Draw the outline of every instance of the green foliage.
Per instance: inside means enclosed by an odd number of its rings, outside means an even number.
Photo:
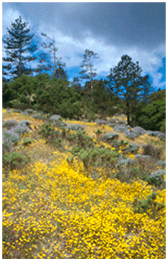
[[[92,138],[86,135],[84,131],[77,131],[76,133],[67,135],[66,139],[73,145],[71,150],[72,156],[67,160],[72,163],[73,158],[76,156],[83,161],[85,167],[88,168],[92,166],[95,168],[104,167],[110,168],[111,167],[117,162],[119,155],[117,152],[109,150],[111,149],[102,147],[96,148],[94,147],[94,143]]]
[[[32,139],[27,138],[23,138],[23,144],[24,146],[28,146],[30,144],[34,142],[34,140]]]
[[[73,145],[75,145],[79,148],[77,149],[85,148],[83,149],[90,148],[94,147],[94,143],[92,138],[90,136],[86,135],[85,131],[79,130],[75,133],[71,134],[67,134],[66,139]]]
[[[117,161],[119,156],[119,155],[117,152],[109,150],[111,149],[109,148],[100,147],[98,148],[89,148],[83,149],[85,148],[74,147],[73,149],[72,147],[72,152],[73,156],[76,156],[80,158],[83,162],[85,167],[88,168],[92,166],[95,168],[104,167],[113,167]]]
[[[3,164],[4,168],[6,165],[9,169],[10,170],[8,171],[13,170],[19,167],[20,168],[26,164],[29,160],[29,159],[25,157],[22,153],[14,151],[10,153],[5,153],[3,156]]]
[[[158,131],[166,132],[165,131],[165,98],[162,98],[164,99],[153,101],[153,102],[143,106],[139,111],[139,113],[137,116],[136,123],[140,126],[147,130]]]
[[[119,140],[115,139],[111,142],[111,146],[114,147],[115,147],[116,150],[119,150],[119,148],[122,148],[123,152],[128,144],[128,141],[125,141],[122,139],[118,141]]]
[[[71,100],[69,100],[67,101],[62,103],[59,107],[59,113],[60,113],[62,117],[72,119],[72,118],[75,119],[79,119],[82,115],[83,112],[81,108],[81,104],[78,102],[72,103]]]
[[[38,75],[35,77],[24,75],[12,81],[7,83],[3,83],[3,107],[13,107],[19,109],[25,109],[29,108],[33,109],[34,108],[41,111],[48,112],[53,114],[57,113],[61,114],[64,118],[70,118],[78,119],[82,116],[83,110],[81,99],[81,95],[77,91],[75,87],[68,87],[68,83],[66,80],[54,78],[51,79],[47,73],[42,75]]]
[[[46,75],[33,77],[33,76],[22,75],[22,76],[10,82],[6,83],[3,84],[3,96],[5,97],[4,106],[10,105],[11,106],[15,108],[21,109],[32,108],[33,104],[35,104],[37,93],[37,89],[41,87],[41,83],[44,84],[48,81],[48,76]],[[9,98],[6,97],[9,95]]]
[[[32,39],[34,35],[35,34],[29,34],[30,30],[31,29],[27,27],[28,23],[22,21],[22,19],[20,15],[19,18],[15,20],[15,22],[11,24],[11,26],[8,30],[8,34],[3,37],[3,41],[6,54],[6,58],[3,58],[4,63],[3,68],[3,73],[6,77],[6,75],[14,77],[19,77],[23,74],[32,74],[33,70],[33,69],[27,66],[31,60],[32,61],[36,59],[33,55],[33,53],[37,48],[36,44],[33,43]]]
[[[117,66],[110,70],[110,74],[108,77],[110,80],[110,87],[113,92],[119,97],[124,99],[125,103],[125,113],[126,111],[128,125],[131,125],[133,122],[133,118],[132,114],[136,114],[138,107],[140,99],[141,100],[147,99],[149,94],[151,90],[151,84],[148,76],[142,77],[141,78],[141,73],[142,71],[140,65],[139,67],[139,62],[134,63],[133,61],[132,63],[132,58],[127,55],[123,55],[120,62],[119,62]]]
[[[151,174],[151,175],[146,178],[146,180],[149,184],[154,185],[157,187],[157,186],[159,187],[165,184],[164,180],[163,178],[165,174],[165,170],[159,170],[157,171],[156,171],[152,173]]]
[[[46,139],[48,143],[49,141],[50,143],[55,140],[55,139],[60,137],[60,132],[57,130],[55,130],[55,126],[52,125],[50,121],[49,123],[46,123],[41,126],[39,131],[38,132],[41,136],[41,137]]]
[[[153,194],[148,195],[146,199],[140,200],[136,197],[133,202],[133,209],[134,213],[146,213],[152,217],[153,218],[155,218],[159,210],[162,210],[160,209],[164,208],[164,203],[159,203],[155,201],[157,196],[157,194],[154,190],[152,193]],[[151,213],[150,211],[151,209]]]
[[[165,90],[160,90],[159,88],[158,92],[153,92],[150,96],[150,101],[153,102],[159,100],[163,100],[161,99],[165,98]]]

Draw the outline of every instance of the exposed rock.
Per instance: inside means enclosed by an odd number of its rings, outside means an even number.
[[[33,114],[38,113],[38,112],[32,109],[27,109],[23,112],[25,112],[29,114]]]
[[[107,133],[101,136],[101,140],[105,142],[109,142],[115,139],[118,139],[119,137],[120,136],[116,133],[112,132],[108,133]]]
[[[13,112],[17,113],[21,113],[21,110],[17,109],[13,109],[15,110]]]
[[[140,135],[143,135],[147,133],[147,131],[141,127],[137,126],[138,127],[134,127],[132,130],[132,132],[136,132]]]
[[[44,117],[40,114],[36,114],[31,116],[33,117],[33,118],[41,120],[44,120]]]
[[[52,122],[60,120],[62,120],[62,117],[59,115],[55,115],[57,114],[53,115],[48,119],[48,120]]]
[[[68,126],[66,122],[63,122],[62,120],[59,120],[51,122],[52,125],[60,128],[65,127],[67,127]]]
[[[98,126],[99,125],[106,124],[106,121],[101,119],[96,119],[95,122]]]
[[[151,136],[158,137],[161,141],[165,141],[165,139],[166,135],[163,133],[159,131],[147,131],[149,136]]]
[[[108,123],[106,124],[110,127],[113,127],[117,124],[113,123]]]
[[[135,162],[135,161],[129,158],[125,158],[127,159],[119,159],[118,164],[116,166],[118,167],[124,165],[125,166],[129,165],[133,165]]]
[[[131,145],[131,144],[127,146],[124,151],[126,152],[133,153],[137,153],[138,149],[139,151],[139,146],[135,144]]]
[[[8,109],[7,108],[6,113],[10,113],[14,111],[12,109]]]
[[[120,124],[122,125],[118,124],[113,128],[115,130],[113,131],[120,132],[125,132],[129,129],[128,128],[126,125],[124,125]]]
[[[140,135],[135,131],[126,131],[124,135],[128,138],[130,139],[134,139]]]
[[[165,141],[165,139],[166,137],[164,133],[160,132],[159,132],[157,136],[158,136],[158,137],[161,141]]]
[[[139,160],[150,160],[151,158],[152,157],[148,155],[144,155],[138,154],[134,156],[136,157],[135,158]]]
[[[84,126],[79,124],[71,124],[69,125],[65,128],[70,129],[76,131],[80,130],[84,130]]]

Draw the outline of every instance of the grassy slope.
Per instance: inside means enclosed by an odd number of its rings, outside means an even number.
[[[66,162],[70,148],[66,141],[63,150],[55,149],[39,137],[37,129],[44,123],[29,116],[16,113],[6,113],[4,109],[3,114],[3,121],[10,119],[14,119],[18,121],[29,120],[32,124],[32,129],[31,133],[24,137],[32,138],[34,142],[26,147],[23,146],[22,141],[19,142],[15,149],[30,158],[29,163],[22,168],[18,168],[10,172],[7,178],[4,172],[9,169],[4,167],[3,174],[3,258],[118,258],[164,258],[164,208],[158,209],[152,202],[149,208],[142,213],[133,213],[134,206],[133,204],[135,197],[139,200],[146,199],[154,190],[158,194],[155,201],[161,204],[164,200],[164,190],[157,189],[153,186],[149,186],[146,182],[136,179],[131,183],[121,182],[115,178],[105,178],[103,169],[101,168],[101,174],[104,177],[96,181],[89,177],[81,162],[76,160],[72,166]],[[139,153],[142,153],[142,146],[146,143],[153,143],[154,146],[163,148],[163,143],[156,138],[145,135],[129,142],[138,144],[140,147]],[[76,122],[84,124],[86,132],[89,136],[96,138],[95,133],[97,129],[101,129],[103,133],[113,131],[113,129],[107,126],[97,126],[93,123]],[[125,139],[123,132],[119,134],[121,139]],[[100,140],[96,144],[98,145],[102,144]],[[129,157],[134,158],[132,154],[128,154]],[[74,121],[65,121],[69,124]],[[125,168],[124,174],[128,173]],[[103,145],[110,146],[108,143]]]

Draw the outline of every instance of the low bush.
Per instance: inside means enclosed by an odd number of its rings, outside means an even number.
[[[29,159],[19,152],[14,151],[10,153],[5,153],[3,156],[3,167],[8,167],[9,171],[12,170],[17,169],[15,168],[20,168],[26,164],[29,160]]]
[[[12,145],[11,141],[8,140],[10,139],[4,138],[2,140],[2,149],[3,153],[8,152],[12,149]]]
[[[69,124],[71,125],[67,126],[68,129],[76,131],[84,131],[84,126],[79,124]]]
[[[25,138],[23,140],[23,146],[27,146],[33,142],[35,141],[33,139]]]
[[[31,125],[31,122],[27,120],[24,120],[20,122],[19,125],[25,127],[25,126],[28,127]]]
[[[4,128],[11,129],[11,128],[16,126],[17,124],[18,126],[18,122],[16,120],[12,119],[10,120],[5,121],[2,125]]]
[[[29,133],[29,128],[25,126],[18,125],[16,126],[10,130],[20,135],[25,135],[23,134]]]
[[[62,136],[61,135],[61,134],[59,130],[55,130],[55,126],[52,125],[50,121],[49,123],[45,123],[41,126],[39,131],[37,132],[40,134],[42,138],[46,139],[46,143],[52,143],[53,145],[54,141],[55,141]]]
[[[72,145],[76,145],[80,148],[78,149],[85,148],[83,149],[90,148],[94,147],[94,143],[92,138],[90,136],[86,135],[85,131],[79,130],[75,133],[71,134],[68,133],[66,136],[66,138],[70,143]]]
[[[70,159],[71,163],[75,156],[76,156],[81,159],[86,169],[93,167],[93,171],[94,170],[101,168],[104,168],[108,170],[109,170],[113,169],[118,160],[118,158],[120,155],[115,151],[111,151],[109,147],[105,148],[104,147],[92,148],[86,148],[88,149],[81,148],[81,150],[78,146],[74,146],[71,152],[73,156]]]
[[[12,144],[17,144],[19,142],[20,138],[20,137],[16,132],[10,131],[5,130],[2,135],[3,141],[5,142],[14,143]]]
[[[162,184],[164,185],[165,183],[163,178],[165,174],[165,170],[157,170],[157,171],[150,173],[152,174],[148,177],[147,177],[146,181],[147,180],[149,184],[154,184],[156,186],[161,186]]]
[[[133,209],[134,213],[147,213],[151,218],[155,218],[158,213],[159,210],[163,208],[164,208],[164,203],[160,203],[156,201],[155,202],[157,194],[154,190],[150,195],[146,196],[148,197],[142,200],[138,200],[138,198],[136,197],[133,202]]]

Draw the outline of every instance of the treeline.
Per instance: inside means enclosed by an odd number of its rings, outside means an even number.
[[[124,112],[127,116],[127,121],[130,126],[134,126],[139,125],[146,129],[165,131],[165,95],[164,90],[159,90],[158,92],[154,92],[149,76],[141,76],[142,70],[138,62],[134,63],[129,55],[123,55],[115,68],[110,69],[110,73],[105,79],[97,80],[96,70],[94,67],[94,61],[99,58],[97,54],[90,50],[86,49],[84,53],[79,75],[69,82],[65,69],[65,64],[62,60],[57,58],[57,50],[54,38],[52,39],[42,32],[42,36],[47,40],[41,44],[42,49],[35,44],[34,34],[30,34],[30,30],[27,23],[23,22],[20,16],[11,26],[8,30],[8,34],[3,37],[3,44],[6,54],[3,58],[3,87],[2,91],[3,97],[3,107],[11,107],[21,109],[31,108],[45,112],[53,113],[57,113],[66,118],[94,120],[96,112],[102,117],[111,116],[118,112]]]

